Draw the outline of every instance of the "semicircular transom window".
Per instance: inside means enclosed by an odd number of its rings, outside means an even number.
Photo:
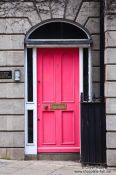
[[[52,22],[45,24],[39,27],[35,30],[29,35],[28,39],[88,39],[88,35],[80,28],[75,25],[69,23],[63,22]]]

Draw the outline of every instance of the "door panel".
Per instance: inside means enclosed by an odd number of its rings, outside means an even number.
[[[56,125],[55,127],[56,123],[56,120],[54,112],[43,112],[42,117],[43,118],[42,121],[42,126],[43,132],[42,130],[43,136],[42,135],[43,139],[43,142],[42,140],[43,144],[51,144],[49,145],[54,144],[56,143],[55,139],[56,135]]]
[[[54,71],[54,59],[53,55],[47,52],[46,53],[42,55],[42,81],[41,79],[42,83],[42,96],[43,94],[42,99],[45,102],[49,102],[54,101],[55,97],[54,96],[55,92],[54,81],[55,79],[54,74],[55,76]],[[48,87],[50,87],[49,90],[49,94],[48,91]]]
[[[75,49],[69,48],[67,49],[63,48],[58,49],[54,48],[45,49],[37,49],[37,71],[38,69],[37,78],[37,89],[38,99],[37,103],[38,113],[38,152],[80,152],[80,116],[79,118],[80,113],[79,92],[79,49]]]
[[[62,131],[62,144],[67,144],[71,145],[69,144],[74,144],[75,142],[75,126],[74,122],[75,122],[74,117],[74,113],[75,112],[71,111],[66,112],[68,111],[63,111],[62,114],[62,129],[61,127]]]
[[[62,98],[61,100],[66,102],[67,101],[74,101],[74,59],[73,54],[69,53],[67,58],[67,53],[66,53],[62,56],[61,63],[61,88],[62,86],[61,92]]]

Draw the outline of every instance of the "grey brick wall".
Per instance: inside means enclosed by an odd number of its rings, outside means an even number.
[[[24,41],[25,35],[30,28],[39,23],[45,20],[55,18],[68,19],[79,23],[83,26],[88,29],[93,39],[92,53],[93,75],[93,93],[94,91],[98,97],[99,95],[99,0],[67,0],[58,0],[58,2],[53,0],[52,2],[50,1],[44,2],[38,1],[37,8],[35,8],[32,2],[24,2],[20,1],[17,6],[15,2],[12,4],[6,1],[5,5],[0,5],[0,70],[11,70],[13,73],[13,78],[10,80],[0,80],[0,124],[0,142],[0,158],[5,158],[24,159],[24,76]],[[17,84],[14,80],[14,69],[21,69],[21,82]],[[114,35],[115,32],[110,32],[112,39],[115,40]],[[111,49],[106,49],[107,55],[110,54]],[[108,45],[112,44],[111,38],[109,38]],[[108,63],[109,59],[106,59],[106,64],[111,64]],[[115,62],[113,58],[115,58],[114,53],[112,60]],[[111,23],[115,25],[115,21]],[[107,94],[109,92],[106,90]]]

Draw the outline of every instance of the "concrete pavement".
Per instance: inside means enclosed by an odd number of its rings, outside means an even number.
[[[31,161],[23,161],[5,160],[0,160],[0,175],[116,175],[116,169],[114,168],[110,168],[104,169],[106,168],[90,167],[82,167],[80,163],[76,162],[68,161]]]

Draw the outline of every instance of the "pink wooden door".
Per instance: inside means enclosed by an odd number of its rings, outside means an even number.
[[[38,69],[37,76],[37,87],[38,99],[37,103],[38,111],[38,152],[80,152],[80,114],[79,91],[79,49],[75,48],[58,48],[60,49],[54,48],[48,48],[42,49],[37,49],[37,71]]]

